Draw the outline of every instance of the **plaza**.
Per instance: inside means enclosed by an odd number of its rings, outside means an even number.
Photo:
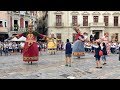
[[[95,68],[95,61],[94,54],[92,53],[85,53],[87,54],[79,59],[75,58],[77,57],[72,57],[72,66],[70,67],[66,67],[65,64],[65,56],[64,51],[59,51],[55,54],[57,55],[50,55],[46,52],[41,52],[43,53],[39,56],[39,60],[38,62],[34,62],[32,65],[24,62],[22,60],[22,54],[18,53],[16,54],[18,55],[0,56],[0,79],[120,79],[120,69],[119,71],[120,66],[120,62],[118,59],[118,54],[110,54],[107,58],[107,64],[102,67],[104,68],[100,69]]]

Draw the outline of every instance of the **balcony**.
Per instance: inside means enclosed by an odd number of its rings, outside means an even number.
[[[105,30],[105,23],[93,23],[93,22],[89,24],[90,26],[90,30]]]
[[[71,27],[73,27],[73,28],[77,26],[79,24],[75,24],[71,23]]]
[[[117,25],[119,26],[114,26],[114,23],[109,23],[108,26],[105,27],[114,28],[120,28],[120,24]]]
[[[20,13],[20,11],[13,11],[13,12],[15,15],[19,15]]]
[[[53,25],[57,28],[63,28],[64,27],[64,23],[56,23]]]
[[[11,34],[18,34],[18,31],[10,31]]]
[[[27,29],[25,28],[19,28],[17,31],[13,28],[11,32],[10,30],[11,34],[19,34],[27,31]]]
[[[105,25],[105,23],[97,23],[93,22],[89,24],[91,28],[92,27],[104,27]]]

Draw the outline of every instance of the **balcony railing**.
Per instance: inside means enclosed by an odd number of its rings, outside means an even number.
[[[14,14],[19,15],[20,13],[20,11],[13,11]]]
[[[93,22],[89,24],[90,26],[91,27],[102,26],[104,27],[105,25],[105,23],[97,23]]]
[[[79,24],[75,24],[71,23],[72,28],[73,27],[75,27]]]
[[[109,23],[108,26],[105,27],[112,27],[112,28],[116,27],[120,27],[120,24],[117,25],[119,26],[114,26],[114,23]]]
[[[14,27],[11,32],[10,30],[10,33],[15,34],[17,34],[22,33],[27,31],[27,29],[25,28],[19,28],[18,31],[15,31]]]
[[[55,27],[57,28],[61,28],[64,27],[64,23],[55,23]]]

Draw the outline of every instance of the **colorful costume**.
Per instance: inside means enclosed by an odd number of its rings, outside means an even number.
[[[52,37],[53,38],[47,38],[48,45],[47,46],[49,53],[53,54],[54,53],[55,55],[57,47],[57,42],[56,38]]]
[[[39,52],[37,45],[39,44],[37,44],[37,40],[36,37],[38,36],[42,38],[45,36],[41,34],[40,34],[37,32],[33,31],[32,33],[26,32],[18,35],[18,37],[24,36],[25,38],[26,36],[25,46],[24,44],[23,53],[23,61],[28,62],[28,63],[31,62],[32,64],[32,61],[38,61],[39,57],[38,58]]]
[[[85,55],[84,42],[84,36],[79,33],[78,32],[75,38],[75,41],[73,45],[73,55],[78,57],[83,56]]]

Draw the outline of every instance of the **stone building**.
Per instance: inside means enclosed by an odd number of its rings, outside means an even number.
[[[32,19],[34,23],[32,24],[35,24],[36,19],[37,11],[0,11],[0,41],[3,41],[9,37],[12,37],[10,36],[15,35],[23,32],[27,30],[29,20]]]
[[[78,26],[76,25],[80,25],[80,29],[82,33],[87,33],[87,34],[89,38],[91,34],[95,33],[95,38],[97,39],[104,36],[105,33],[108,33],[109,35],[109,40],[112,41],[116,41],[120,42],[120,11],[48,11],[48,35],[51,35],[49,34],[54,33],[56,37],[60,39],[60,41],[65,42],[66,42],[66,39],[70,39],[71,43],[72,42],[74,41],[74,37],[76,33],[75,32],[73,29],[73,27]]]

